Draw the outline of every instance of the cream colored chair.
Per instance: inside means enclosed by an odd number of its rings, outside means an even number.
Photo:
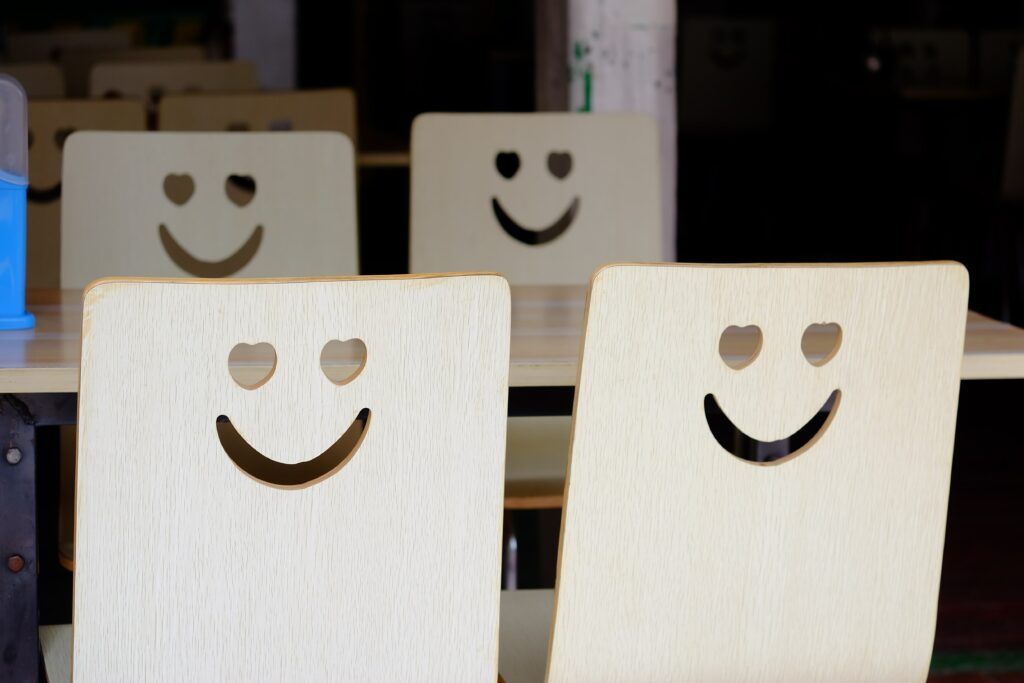
[[[63,98],[65,94],[65,84],[62,72],[57,65],[46,62],[28,63],[0,64],[0,73],[6,74],[16,79],[23,87],[30,100]]]
[[[959,263],[780,266],[619,265],[599,270],[591,285],[579,380],[557,583],[554,592],[512,591],[503,596],[500,670],[507,683],[569,681],[925,681],[934,635],[967,305],[968,275]],[[708,404],[716,404],[735,428],[764,443],[788,438],[828,405],[828,415],[804,445],[770,463],[738,458],[710,429]],[[731,326],[758,326],[760,339],[743,365],[720,355],[720,336]],[[823,321],[839,326],[828,348],[808,351],[806,335]]]
[[[76,682],[123,680],[178,681],[193,680],[496,681],[504,431],[508,392],[510,295],[502,277],[482,275],[231,282],[107,280],[86,290],[79,414],[78,539],[72,662]],[[233,346],[259,343],[272,345],[276,362],[263,382],[238,384],[228,369]],[[365,342],[365,360],[342,383],[325,376],[320,361],[326,342],[355,338]],[[68,627],[43,631],[44,648],[52,654],[69,638]]]
[[[28,189],[27,217],[28,227],[27,262],[27,283],[30,288],[56,288],[60,286],[60,214],[62,155],[65,141],[72,132],[83,130],[140,131],[145,129],[145,113],[141,102],[137,100],[103,101],[95,100],[45,100],[29,102],[29,157],[30,185]]]
[[[410,267],[413,272],[485,269],[501,271],[513,285],[584,285],[592,271],[602,263],[619,260],[662,261],[659,159],[655,121],[645,116],[616,114],[534,113],[530,114],[423,114],[413,122],[411,151]],[[510,418],[506,482],[509,508],[559,507],[568,447],[569,418]]]
[[[156,61],[152,62],[99,62],[92,68],[89,81],[89,92],[91,97],[139,97],[155,103],[164,93],[185,92],[221,92],[254,91],[259,89],[259,83],[254,64],[243,61],[191,61],[173,62]]]
[[[343,133],[355,143],[357,138],[355,93],[348,88],[283,92],[167,95],[159,103],[157,120],[160,130],[177,131],[335,131]]]
[[[65,147],[62,231],[62,287],[78,288],[104,276],[225,277],[319,276],[358,273],[353,149],[349,140],[339,133],[78,133],[71,136]]]
[[[172,46],[119,48],[101,47],[70,48],[62,51],[60,60],[70,97],[86,97],[89,93],[89,81],[92,68],[98,63],[121,62],[149,63],[158,62],[193,62],[205,60],[206,50],[200,45],[170,45]]]

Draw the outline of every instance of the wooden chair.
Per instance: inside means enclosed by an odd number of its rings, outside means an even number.
[[[30,183],[27,206],[28,237],[27,252],[27,285],[31,288],[58,288],[60,284],[60,211],[62,154],[65,141],[75,130],[142,131],[145,126],[145,113],[141,102],[137,100],[103,101],[95,100],[35,100],[29,102],[29,155]]]
[[[164,93],[187,92],[219,92],[254,91],[259,89],[259,82],[254,65],[244,61],[186,61],[182,62],[100,62],[93,67],[89,81],[89,92],[91,97],[140,97],[155,103]]]
[[[124,62],[146,63],[161,62],[173,62],[184,63],[201,61],[206,58],[206,49],[199,45],[170,45],[172,46],[115,48],[107,47],[89,47],[65,49],[61,55],[61,65],[65,76],[69,97],[86,97],[89,93],[89,83],[91,70],[97,63]]]
[[[119,680],[185,680],[496,681],[504,431],[508,391],[510,299],[507,283],[497,275],[478,275],[266,281],[106,280],[86,290],[79,414],[78,539],[72,662],[76,682]],[[229,373],[228,358],[236,344],[272,344],[277,362],[261,384],[240,386]],[[341,384],[322,373],[320,358],[326,341],[352,338],[365,342],[365,361]],[[67,633],[66,627],[44,633],[51,652]],[[244,448],[226,451],[224,433],[233,433]]]
[[[934,634],[967,305],[968,275],[958,263],[774,266],[618,265],[599,270],[591,284],[578,385],[555,595],[520,591],[503,596],[501,671],[508,683],[533,680],[561,681],[925,681]],[[754,462],[734,456],[711,430],[708,404],[716,404],[732,425],[750,437],[771,443],[791,436],[826,405],[832,407],[805,445],[772,462]],[[759,341],[743,364],[719,356],[720,335],[731,326],[758,326]],[[838,325],[827,352],[804,355],[808,326],[825,322]]]
[[[969,84],[971,45],[969,35],[965,30],[909,28],[905,29],[873,29],[869,41],[894,55],[894,80],[897,85],[910,88],[964,88]]]
[[[484,268],[501,271],[513,284],[583,284],[598,265],[615,260],[662,261],[660,185],[656,126],[652,119],[637,114],[424,114],[415,119],[412,130],[410,262],[413,273]],[[559,507],[568,445],[568,418],[510,418],[506,482],[509,508]]]
[[[30,100],[63,98],[65,94],[65,85],[63,75],[60,69],[57,65],[47,62],[30,63],[0,64],[0,72],[12,76],[21,84]]]
[[[358,273],[353,146],[345,136],[334,133],[295,133],[79,133],[69,137],[64,158],[64,211],[62,221],[62,287],[81,288],[94,279],[107,276],[226,277],[316,276]]]
[[[49,31],[18,32],[7,35],[7,52],[11,61],[19,62],[59,61],[64,50],[84,48],[129,48],[133,41],[132,31],[125,28],[102,28],[100,29],[72,29]]]
[[[168,95],[160,101],[157,119],[159,129],[173,131],[335,131],[343,133],[355,143],[357,138],[355,93],[350,89],[325,89],[307,91],[211,94]]]

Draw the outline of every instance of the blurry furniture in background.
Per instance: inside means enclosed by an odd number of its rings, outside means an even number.
[[[933,642],[968,296],[968,273],[958,264],[843,266],[610,266],[592,280],[576,401],[570,470],[554,598],[519,590],[503,594],[501,671],[508,682],[579,680],[795,680],[922,681],[927,674]],[[758,463],[736,457],[712,432],[706,405],[717,404],[737,430],[766,441],[785,439],[820,411],[832,401],[828,416],[804,446],[774,462]],[[758,325],[761,344],[748,352],[747,365],[729,365],[719,352],[721,335],[733,325]],[[841,329],[829,354],[817,359],[801,349],[809,324],[832,320]],[[550,623],[552,636],[549,658],[546,637]]]
[[[105,29],[75,29],[17,33],[12,33],[7,36],[7,52],[9,59],[16,62],[59,61],[64,50],[79,48],[129,48],[133,42],[132,32],[124,28],[107,28]]]
[[[137,97],[146,99],[153,108],[165,93],[198,92],[236,92],[255,91],[260,88],[253,64],[242,61],[195,61],[190,62],[109,62],[96,64],[92,70],[89,83],[89,93],[91,97]]]
[[[205,60],[207,50],[201,45],[177,45],[173,46],[117,48],[77,48],[64,50],[60,60],[64,73],[69,97],[89,97],[90,72],[95,65],[101,63],[132,62],[137,63],[172,62],[192,62]]]
[[[775,23],[765,20],[740,20],[723,17],[685,17],[682,22],[679,92],[679,126],[682,133],[722,133],[761,130],[771,125],[774,119],[776,46]]]
[[[117,281],[95,284],[85,294],[79,462],[78,552],[74,602],[73,664],[76,681],[141,680],[320,680],[326,675],[341,680],[496,680],[503,438],[508,392],[509,289],[501,277],[481,275],[245,283]],[[258,342],[272,346],[277,363],[260,385],[238,385],[228,370],[232,347]],[[365,342],[365,361],[342,385],[326,378],[319,360],[326,341],[354,338]],[[232,432],[243,446],[236,451],[224,436]]]
[[[495,270],[502,273],[514,284],[584,284],[598,265],[612,261],[659,261],[663,252],[657,132],[654,120],[646,115],[537,113],[533,114],[425,114],[415,119],[412,135],[410,265],[412,272]],[[509,507],[558,507],[568,445],[568,418],[544,419],[516,416],[509,421],[506,482]]]
[[[978,37],[978,86],[983,89],[1005,93],[1009,91],[1013,84],[1016,60],[1021,47],[1024,46],[1024,30],[996,30],[994,31],[981,31]]]
[[[1011,96],[1011,105],[1008,120],[1006,146],[1002,184],[1002,195],[1004,200],[1016,203],[1024,202],[1024,52],[1018,52]]]
[[[60,68],[55,64],[47,62],[38,62],[36,63],[6,63],[0,64],[0,72],[12,76],[22,85],[30,99],[55,98],[61,98],[65,96],[65,84],[63,75]]]
[[[30,182],[27,206],[27,286],[31,288],[55,288],[60,286],[60,210],[62,153],[66,137],[78,130],[140,131],[145,129],[145,111],[139,100],[103,101],[99,100],[60,100],[34,101],[29,102],[29,160]]]
[[[299,0],[230,0],[226,3],[232,28],[232,53],[237,58],[253,62],[259,75],[261,87],[273,90],[291,90],[297,87],[298,27]],[[338,40],[339,47],[346,44],[344,34],[340,34]]]
[[[869,41],[879,53],[887,56],[894,85],[903,88],[939,88],[962,89],[970,86],[970,65],[971,43],[969,34],[965,30],[920,28],[892,29],[877,28],[870,32]]]
[[[282,277],[358,273],[353,145],[344,135],[328,132],[256,133],[159,133],[80,133],[71,136],[65,148],[62,226],[62,287],[79,288],[96,278],[109,276]]]
[[[157,119],[159,129],[169,131],[332,131],[345,133],[357,148],[356,102],[355,93],[350,89],[326,89],[305,91],[214,94],[178,94],[165,96],[160,102]]]

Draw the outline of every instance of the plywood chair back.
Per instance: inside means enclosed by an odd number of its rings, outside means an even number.
[[[354,92],[350,89],[326,89],[305,91],[213,94],[168,95],[161,100],[158,111],[158,125],[161,130],[180,131],[275,131],[298,130],[311,131],[324,130],[344,133],[354,142],[356,138],[356,105]]]
[[[510,295],[506,281],[492,274],[448,277],[285,281],[107,281],[90,287],[85,298],[79,425],[77,538],[73,668],[76,682],[120,680],[371,681],[496,681],[504,436],[508,384]],[[271,344],[277,359],[272,374],[259,384],[242,387],[229,374],[229,357],[236,344]],[[365,360],[341,385],[324,374],[319,360],[328,341],[362,339]],[[244,447],[229,455],[221,440],[228,432]]]
[[[358,273],[353,145],[338,133],[151,133],[82,133],[71,136],[65,146],[62,233],[62,287],[82,287],[95,278],[109,276],[150,276],[245,277],[316,276]]]
[[[140,100],[103,101],[97,100],[45,100],[29,102],[29,126],[30,136],[29,157],[30,185],[28,189],[27,218],[28,223],[27,282],[29,287],[55,288],[60,286],[60,215],[62,155],[65,142],[71,133],[80,130],[142,131],[145,127],[145,112]]]
[[[923,681],[927,674],[934,635],[969,280],[962,265],[947,264],[826,266],[750,266],[622,265],[597,272],[591,287],[576,404],[547,681],[592,680],[753,681]],[[769,442],[791,437],[828,405],[832,408],[805,446],[773,462],[757,463],[735,456],[711,430],[708,414],[716,405],[731,424],[753,439]],[[730,326],[758,326],[747,357],[720,356],[720,338]],[[837,325],[831,338],[811,324]]]
[[[894,59],[894,78],[897,84],[906,87],[918,87],[963,88],[967,86],[970,74],[971,44],[969,35],[966,31],[950,29],[874,29],[870,40],[877,46],[883,47]]]
[[[1010,113],[1007,129],[1007,136],[1002,184],[1002,194],[1005,199],[1016,202],[1024,201],[1024,51],[1020,51],[1017,57],[1012,90]]]
[[[486,268],[500,271],[515,284],[583,284],[597,265],[613,260],[661,260],[660,178],[656,126],[652,119],[639,115],[607,114],[535,113],[527,114],[428,114],[417,117],[412,127],[410,268],[414,273]]]
[[[128,48],[132,43],[132,31],[124,28],[108,28],[106,29],[72,29],[52,31],[13,33],[7,36],[7,49],[9,58],[16,62],[59,61],[64,50],[82,48]]]
[[[11,76],[17,80],[25,90],[30,100],[41,99],[63,98],[65,94],[65,85],[63,75],[60,68],[56,65],[48,62],[37,62],[33,63],[22,63],[0,64],[0,72]]]
[[[90,97],[140,97],[155,102],[165,93],[184,92],[225,92],[258,90],[259,83],[254,64],[243,61],[184,61],[180,62],[98,62],[92,69],[89,82]]]
[[[202,61],[206,55],[206,49],[199,45],[173,45],[156,47],[111,48],[107,47],[77,48],[64,50],[61,55],[61,64],[64,71],[69,97],[86,97],[89,93],[89,83],[90,73],[95,64],[107,62],[132,62],[141,63],[164,62],[189,62]]]

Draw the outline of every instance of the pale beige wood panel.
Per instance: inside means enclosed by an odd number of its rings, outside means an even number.
[[[344,133],[355,143],[357,138],[355,93],[349,89],[324,89],[303,91],[224,94],[198,94],[168,95],[161,100],[158,110],[158,125],[161,130],[178,131],[265,131],[269,130],[334,131]]]
[[[485,268],[501,271],[514,284],[585,284],[593,270],[603,263],[618,260],[656,261],[661,259],[661,218],[659,161],[656,124],[647,116],[626,114],[529,113],[525,114],[423,114],[413,122],[411,149],[410,268],[414,273]],[[549,239],[537,245],[521,240]]]
[[[198,45],[175,45],[171,46],[122,48],[92,47],[67,49],[62,52],[60,61],[65,77],[69,97],[86,97],[89,93],[89,84],[90,72],[95,64],[107,62],[190,62],[203,60],[206,55],[205,49]]]
[[[72,629],[70,625],[51,625],[40,627],[40,644],[46,673],[49,683],[71,683],[71,675]]]
[[[316,276],[358,273],[354,157],[351,142],[339,133],[78,133],[69,138],[65,150],[62,231],[62,286],[80,288],[95,278],[109,276],[166,276],[243,277]],[[245,205],[238,205],[232,175],[249,177],[255,184],[255,195]],[[192,189],[185,202],[177,205],[165,190],[165,183],[174,181]]]
[[[592,285],[577,396],[547,680],[798,681],[925,681],[933,642],[968,293],[967,271],[958,264],[874,265],[847,266],[612,266],[597,273]],[[734,425],[752,438],[768,441],[789,437],[815,415],[834,391],[841,393],[829,420],[805,448],[785,460],[765,465],[741,460],[718,445],[704,413],[705,397],[711,394]],[[732,370],[718,355],[720,334],[730,325],[758,325],[764,334],[759,356],[743,370]],[[801,338],[808,324],[837,322],[844,332],[837,354],[821,368],[808,363],[801,350]]]
[[[9,75],[16,79],[23,87],[30,100],[60,98],[65,97],[65,84],[61,70],[57,65],[45,62],[27,63],[0,64],[0,73]]]
[[[86,292],[79,429],[77,537],[73,668],[77,682],[117,680],[195,680],[492,681],[496,680],[502,499],[510,308],[508,284],[494,274],[422,278],[355,278],[330,281],[105,281]],[[347,460],[309,485],[286,488],[267,485],[229,460],[218,438],[218,416],[225,415],[239,435],[263,456],[313,477],[308,459],[325,451],[366,408],[370,413],[360,444]],[[228,354],[238,342],[272,344],[278,357],[275,373],[257,390],[242,389],[228,374]],[[319,357],[327,340],[362,338],[368,353],[362,372],[342,387],[321,372]]]
[[[60,207],[62,155],[64,142],[72,132],[79,130],[101,130],[140,131],[145,129],[145,113],[141,101],[52,100],[48,101],[30,101],[28,111],[30,136],[29,159],[30,183],[27,207],[27,286],[31,288],[54,288],[60,285]]]
[[[128,48],[132,43],[132,32],[124,28],[111,28],[109,29],[77,29],[16,33],[9,34],[6,39],[8,55],[12,61],[21,62],[48,61],[58,61],[64,50],[80,48]]]
[[[100,62],[93,67],[89,82],[89,94],[93,97],[121,96],[150,98],[154,93],[255,91],[259,89],[258,76],[252,63],[241,61],[187,61],[183,62]]]
[[[499,672],[506,683],[542,683],[544,679],[553,604],[553,590],[512,590],[501,592],[501,599],[499,661]]]

